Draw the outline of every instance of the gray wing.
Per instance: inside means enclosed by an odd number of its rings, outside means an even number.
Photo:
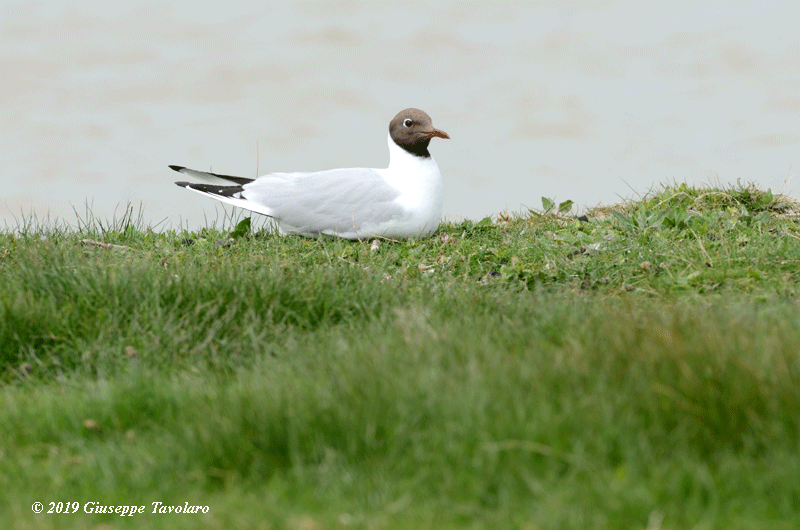
[[[385,182],[377,170],[364,168],[351,168],[330,170],[312,173],[276,173],[263,176],[243,186],[242,198],[265,207],[275,219],[301,233],[325,233],[358,230],[365,226],[375,226],[400,217],[404,214],[402,207],[393,201],[401,194],[398,190]]]

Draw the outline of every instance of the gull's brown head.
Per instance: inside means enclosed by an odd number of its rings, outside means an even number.
[[[429,157],[428,145],[431,139],[435,137],[446,139],[450,138],[446,132],[433,127],[431,118],[423,111],[413,108],[409,108],[399,112],[390,123],[389,130],[392,140],[399,146],[416,156]]]

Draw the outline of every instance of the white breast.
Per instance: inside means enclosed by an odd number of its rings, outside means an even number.
[[[394,201],[408,212],[403,220],[385,234],[388,237],[426,236],[438,228],[441,221],[443,204],[443,185],[440,171],[433,157],[422,158],[412,154],[399,147],[389,136],[388,141],[390,156],[389,167],[381,172],[386,181],[400,191],[401,195]]]

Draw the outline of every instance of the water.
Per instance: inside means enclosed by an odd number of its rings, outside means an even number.
[[[187,1],[140,3],[75,2],[59,7],[51,3],[27,2],[0,6],[0,116],[0,180],[3,186],[0,217],[8,225],[29,212],[73,221],[88,201],[101,219],[121,213],[127,203],[142,207],[147,223],[197,228],[222,215],[216,202],[172,185],[179,176],[166,167],[169,163],[251,177],[271,171],[312,170],[351,166],[386,167],[388,121],[402,108],[413,106],[425,109],[452,140],[433,142],[431,150],[445,177],[445,216],[453,221],[540,206],[542,196],[593,206],[642,193],[658,182],[721,183],[749,181],[797,196],[795,178],[800,162],[800,2],[751,0],[739,2],[508,2],[224,3],[209,9]]]

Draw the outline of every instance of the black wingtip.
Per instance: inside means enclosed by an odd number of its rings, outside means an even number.
[[[175,182],[175,184],[181,187],[187,188],[189,187],[191,183],[189,182]]]
[[[168,167],[173,170],[179,172],[184,169],[187,169],[183,166],[173,165],[169,165]]]

